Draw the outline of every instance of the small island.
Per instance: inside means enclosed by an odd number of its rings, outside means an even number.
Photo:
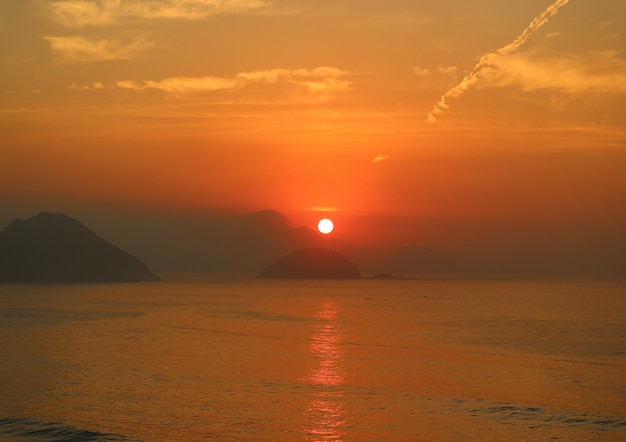
[[[0,283],[85,283],[152,281],[160,280],[140,260],[101,238],[77,220],[62,214],[42,212],[25,220],[19,219],[13,220],[0,235]]]
[[[281,259],[262,271],[259,277],[264,278],[291,279],[361,279],[360,269],[348,258],[344,255],[338,252],[326,249],[315,249],[311,248],[298,250],[293,252]]]

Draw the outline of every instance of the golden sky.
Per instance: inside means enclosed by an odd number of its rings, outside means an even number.
[[[595,226],[626,219],[626,2],[619,0],[440,0],[333,1],[239,0],[5,0],[0,3],[0,205],[31,204],[50,211],[69,205],[157,208],[167,210],[242,212],[268,208],[283,212],[297,223],[306,222],[313,208],[332,208],[337,218],[381,217],[498,223],[527,221],[540,224],[578,222]]]

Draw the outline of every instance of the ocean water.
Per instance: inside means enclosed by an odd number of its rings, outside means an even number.
[[[178,278],[166,282],[129,284],[0,286],[0,441],[311,441],[320,440],[378,441],[626,440],[626,283],[471,281],[278,281],[241,277]]]

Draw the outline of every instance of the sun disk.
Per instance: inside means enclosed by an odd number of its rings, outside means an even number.
[[[318,224],[318,230],[323,234],[328,234],[332,232],[334,228],[334,226],[333,222],[329,219],[325,218],[325,219],[320,220]]]

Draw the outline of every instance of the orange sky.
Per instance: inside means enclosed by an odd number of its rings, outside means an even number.
[[[386,235],[405,234],[412,223],[420,229],[415,238],[428,242],[428,235],[456,238],[461,234],[445,230],[446,223],[497,225],[504,222],[546,226],[573,223],[592,230],[626,221],[626,3],[621,1],[559,0],[408,1],[156,0],[10,0],[0,3],[0,206],[64,211],[67,207],[132,207],[204,213],[274,209],[284,213],[298,225],[319,218],[313,207],[336,209],[337,235],[377,229],[374,219],[400,219],[405,227]],[[520,42],[524,30],[550,6],[554,11]],[[467,85],[439,104],[441,97],[461,83]]]

